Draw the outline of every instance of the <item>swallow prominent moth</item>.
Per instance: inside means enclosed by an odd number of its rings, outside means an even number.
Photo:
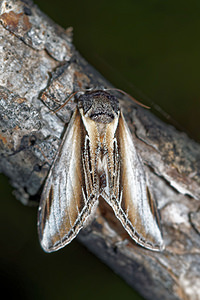
[[[47,252],[53,252],[65,246],[73,240],[86,223],[88,218],[94,213],[99,201],[105,201],[111,206],[116,217],[133,240],[140,245],[146,248],[157,251],[164,249],[157,208],[148,189],[143,163],[134,145],[132,137],[119,105],[118,98],[103,90],[96,90],[87,92],[79,96],[76,107],[63,138],[60,148],[51,167],[42,193],[38,216],[38,225],[39,237],[42,248]]]

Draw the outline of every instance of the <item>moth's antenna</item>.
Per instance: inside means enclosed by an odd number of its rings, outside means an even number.
[[[136,103],[142,107],[147,108],[145,109],[150,109],[150,107],[145,105],[137,100],[129,94],[124,91],[120,89],[114,88],[109,88],[104,90],[107,90],[105,91],[113,90],[117,91],[127,96]]]
[[[129,94],[124,91],[120,89],[114,88],[106,88],[103,90],[107,91],[111,91],[109,90],[113,91],[111,90],[117,91],[127,96],[133,101],[142,107],[147,108],[145,109],[150,109],[150,107],[145,105],[137,100]],[[83,89],[79,91],[77,91],[71,94],[67,100],[60,106],[56,109],[52,111],[55,113],[56,113],[66,105],[76,94],[80,92],[84,92],[92,90],[93,89]],[[55,98],[54,100],[56,100]]]
[[[79,91],[77,91],[73,93],[60,107],[55,110],[52,111],[55,113],[56,113],[66,105],[71,99],[71,98],[75,96]]]
[[[72,94],[71,95],[59,108],[53,111],[55,114],[57,112],[65,106],[71,99],[73,97],[78,93],[81,92],[86,92],[92,90],[90,89],[82,89],[78,91],[77,91]]]

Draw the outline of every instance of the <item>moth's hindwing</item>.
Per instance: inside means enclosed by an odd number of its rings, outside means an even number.
[[[73,240],[76,236],[88,218],[92,213],[97,203],[97,197],[93,189],[88,160],[88,146],[86,142],[87,138],[86,132],[82,122],[81,116],[77,108],[68,126],[68,127],[57,155],[51,168],[46,181],[41,198],[38,214],[38,225],[39,237],[41,245],[46,252],[51,252],[60,249]],[[83,155],[85,155],[84,160]]]
[[[118,218],[127,232],[135,242],[146,248],[157,251],[164,249],[163,242],[157,209],[155,204],[150,194],[147,184],[145,175],[144,166],[139,156],[136,151],[131,134],[122,114],[120,113],[117,127],[115,135],[113,133],[113,149],[108,160],[113,167],[109,169],[115,170],[115,174],[110,174],[108,175],[111,181],[109,195],[104,192],[104,198],[113,209],[117,218]]]

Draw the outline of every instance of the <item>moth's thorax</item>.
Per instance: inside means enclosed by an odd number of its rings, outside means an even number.
[[[100,143],[103,144],[105,139],[106,133],[108,129],[108,124],[102,123],[96,123],[94,122],[96,127],[96,131],[97,130]]]
[[[100,116],[103,120],[99,119],[97,120],[91,115],[91,111],[96,111],[100,102],[96,101],[94,108],[90,109],[89,112],[84,113],[83,107],[79,105],[79,111],[81,115],[83,123],[87,133],[89,141],[89,152],[91,157],[91,172],[93,173],[95,185],[99,187],[100,193],[104,191],[108,194],[109,186],[108,166],[109,164],[109,169],[112,173],[113,164],[110,160],[112,156],[114,139],[116,138],[116,130],[118,125],[119,117],[119,111],[114,112],[111,106],[110,108],[106,102],[106,107],[109,107],[110,110],[109,112],[102,109],[103,105],[101,106],[101,110],[102,114]],[[112,112],[112,118],[110,118],[109,122],[105,122],[105,117],[108,121],[109,116]]]
[[[78,100],[78,105],[79,109],[83,109],[83,113],[85,116],[98,123],[107,124],[111,123],[118,114],[119,108],[119,104],[118,99],[114,96],[104,91],[97,90],[99,91],[94,91],[86,93],[85,94],[80,96]]]

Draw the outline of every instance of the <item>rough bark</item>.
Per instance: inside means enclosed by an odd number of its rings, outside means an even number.
[[[8,1],[2,0],[0,4],[0,147],[0,171],[8,176],[15,190],[16,197],[25,204],[38,202],[44,180],[58,148],[64,131],[76,104],[72,100],[56,114],[50,111],[60,106],[73,91],[88,87],[111,86],[108,82],[82,58],[72,45],[71,38],[71,31],[62,29],[41,12],[31,1]],[[132,132],[134,141],[138,151],[144,161],[149,180],[152,193],[157,201],[160,210],[163,232],[166,248],[163,252],[157,253],[144,249],[134,244],[127,236],[108,208],[101,205],[98,210],[94,221],[80,233],[78,238],[93,252],[147,299],[200,299],[200,150],[200,146],[181,132],[159,120],[148,111],[138,106],[125,97],[120,96],[120,104]]]

